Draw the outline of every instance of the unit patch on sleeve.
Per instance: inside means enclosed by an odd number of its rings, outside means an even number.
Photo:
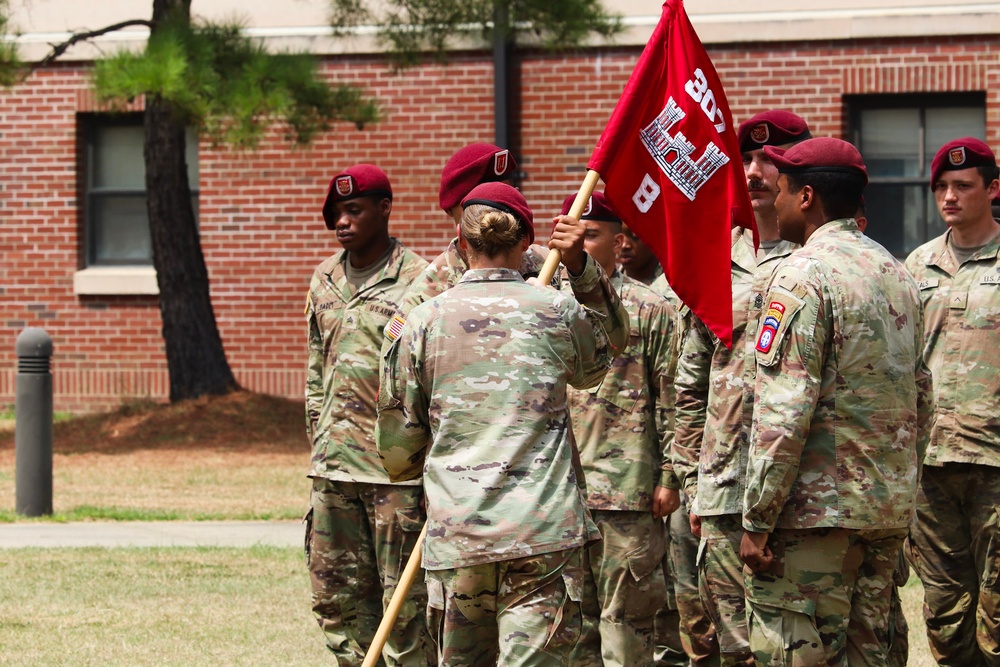
[[[761,325],[761,329],[759,333],[756,349],[761,352],[765,353],[769,352],[774,341],[775,335],[783,319],[786,308],[780,301],[772,301],[769,305]]]
[[[772,289],[765,301],[768,305],[761,315],[760,327],[755,348],[756,357],[758,362],[765,366],[769,366],[773,364],[777,356],[778,349],[796,313],[804,305],[804,301],[795,295],[780,288]]]

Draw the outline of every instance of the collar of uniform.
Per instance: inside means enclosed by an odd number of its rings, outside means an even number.
[[[444,254],[449,268],[457,271],[463,273],[468,270],[468,265],[465,259],[463,258],[459,248],[459,238],[455,236],[449,244]]]
[[[929,267],[937,267],[952,276],[959,268],[955,263],[952,253],[948,251],[952,231],[949,227],[944,234],[938,237],[932,243],[931,251],[926,260],[925,265]],[[996,260],[1000,252],[1000,233],[969,260],[969,261],[988,260]]]
[[[768,253],[758,261],[750,244],[746,243],[746,235],[753,232],[741,227],[735,227],[731,236],[731,261],[747,273],[755,273],[758,266],[768,262],[777,260],[787,256],[799,246],[788,241],[782,240]]]
[[[814,231],[805,244],[807,246],[816,240],[821,239],[827,235],[836,233],[849,232],[861,233],[854,218],[844,218],[830,221],[824,224]]]
[[[518,271],[506,268],[486,268],[482,269],[468,269],[464,274],[460,282],[464,283],[469,282],[502,281],[513,281],[524,282],[524,279]]]
[[[399,275],[403,267],[404,254],[406,250],[405,246],[394,237],[390,237],[393,247],[386,264],[379,273],[369,279],[365,284],[367,286],[374,285],[386,279],[398,280]],[[346,251],[342,250],[337,255],[334,269],[330,276],[334,283],[339,285],[346,282],[345,262],[349,260]]]
[[[745,272],[749,273],[753,273],[756,267],[756,261],[753,255],[753,251],[743,239],[744,228],[740,227],[734,227],[731,232],[731,262],[737,266]]]

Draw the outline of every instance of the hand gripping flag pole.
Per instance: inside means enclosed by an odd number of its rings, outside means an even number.
[[[596,171],[588,170],[585,178],[567,215],[579,220],[585,209],[589,199],[596,186],[600,176]],[[539,273],[538,279],[541,284],[548,285],[552,281],[561,259],[561,253],[557,250],[550,250]]]

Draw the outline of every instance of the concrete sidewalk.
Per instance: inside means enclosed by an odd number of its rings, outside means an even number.
[[[87,522],[55,523],[41,522],[0,524],[0,549],[32,547],[49,548],[80,547],[246,547],[260,545],[302,548],[304,540],[304,525],[299,521],[220,521],[186,522],[161,521],[157,522]]]

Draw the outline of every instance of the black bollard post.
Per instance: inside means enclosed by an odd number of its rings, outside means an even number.
[[[54,346],[50,337],[42,328],[28,327],[17,337],[15,346],[18,359],[18,370],[15,387],[15,422],[16,512],[24,516],[35,517],[52,514],[53,388],[50,361]]]

